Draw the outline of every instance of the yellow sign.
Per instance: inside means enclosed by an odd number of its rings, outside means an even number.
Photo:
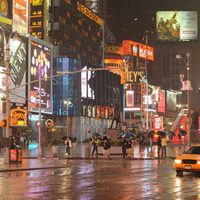
[[[127,71],[126,74],[126,82],[132,82],[130,83],[135,82],[133,83],[139,82],[142,77],[144,76],[144,72],[142,71]]]
[[[19,107],[15,108],[17,109],[12,109],[11,112],[11,119],[10,126],[27,126],[27,110],[23,109],[22,109]]]

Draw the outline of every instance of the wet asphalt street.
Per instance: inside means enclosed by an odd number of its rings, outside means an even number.
[[[99,159],[89,160],[63,160],[64,164],[62,168],[57,168],[34,170],[7,172],[0,172],[0,200],[30,200],[34,199],[41,200],[113,200],[149,200],[153,199],[170,200],[179,200],[186,199],[191,200],[200,199],[200,174],[185,173],[183,177],[176,177],[176,174],[172,167],[173,159],[159,160],[124,160],[121,158],[113,158],[110,160]]]

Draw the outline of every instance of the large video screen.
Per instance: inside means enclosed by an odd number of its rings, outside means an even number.
[[[29,110],[33,112],[38,112],[39,110],[40,104],[43,113],[52,113],[52,82],[51,78],[52,72],[52,46],[49,44],[39,39],[34,38],[30,36],[29,45],[29,83],[30,81],[28,95],[29,93]],[[38,80],[41,80],[41,87],[39,83],[40,81]],[[41,97],[41,102],[40,99],[40,95]]]
[[[198,38],[198,29],[197,12],[195,11],[158,11],[156,14],[156,27],[157,39],[160,41],[184,41],[197,40]]]

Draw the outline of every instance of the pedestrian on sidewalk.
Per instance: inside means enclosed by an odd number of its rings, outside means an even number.
[[[126,144],[127,148],[127,158],[130,159],[131,159],[133,154],[132,143],[131,139],[128,139],[127,142],[127,146]]]
[[[92,158],[94,154],[95,152],[96,154],[96,159],[98,156],[98,148],[99,142],[97,137],[95,135],[92,139],[92,148],[93,146],[92,151]]]
[[[110,153],[111,143],[110,139],[107,139],[103,141],[104,156],[105,159],[109,159],[110,157]]]
[[[160,158],[160,153],[162,145],[161,144],[161,136],[159,134],[157,141],[157,150],[158,158]]]
[[[166,158],[167,150],[166,151],[167,147],[167,140],[166,136],[162,136],[161,141],[161,156],[162,158]]]
[[[126,137],[122,139],[122,150],[123,158],[126,158],[127,157],[127,153],[126,149],[127,151],[128,139]]]
[[[68,136],[66,140],[65,140],[66,154],[66,155],[71,156],[71,153],[72,143],[69,137]]]

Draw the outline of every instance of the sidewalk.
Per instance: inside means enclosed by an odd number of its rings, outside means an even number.
[[[82,143],[78,143],[73,145],[72,151],[72,155],[73,156],[69,157],[65,155],[65,146],[59,146],[59,154],[54,158],[53,153],[51,146],[45,149],[45,157],[39,160],[37,156],[38,154],[38,146],[35,144],[30,144],[28,149],[23,150],[23,159],[22,163],[16,163],[4,164],[4,155],[5,151],[1,149],[0,156],[0,172],[16,171],[33,170],[43,169],[58,168],[64,168],[66,165],[66,159],[97,159],[95,158],[91,158],[90,154],[91,150],[91,146]],[[157,159],[157,146],[149,147],[143,146],[140,148],[139,144],[134,144],[133,151],[133,160],[143,160],[147,159],[149,160],[153,160]],[[175,145],[169,144],[167,148],[167,157],[173,159],[188,148],[184,145]],[[121,147],[111,147],[111,156],[112,160],[117,159],[122,159],[122,153]],[[99,146],[99,154],[98,159],[104,159],[103,154],[103,148]]]

